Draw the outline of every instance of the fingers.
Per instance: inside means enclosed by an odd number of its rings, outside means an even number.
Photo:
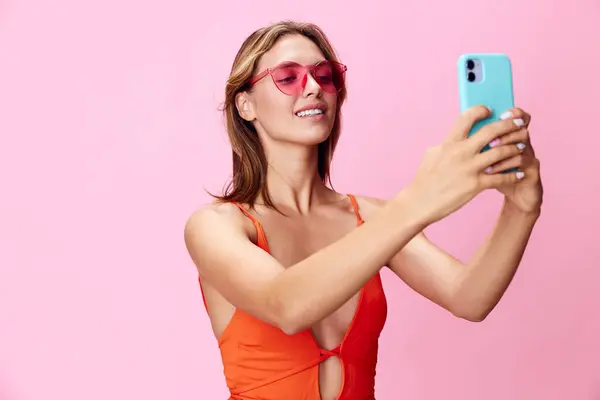
[[[495,139],[489,143],[490,147],[495,147],[508,144],[514,144],[521,143],[526,146],[529,141],[529,133],[527,128],[523,128],[511,132],[503,136],[499,137]]]
[[[515,168],[524,169],[527,161],[527,156],[523,154],[518,154],[514,156],[507,159],[502,160],[493,165],[487,167],[484,172],[488,174],[493,174],[509,170]]]
[[[510,118],[489,124],[484,127],[474,135],[469,138],[472,147],[475,152],[478,152],[488,145],[494,143],[494,147],[499,142],[494,142],[494,140],[506,135],[517,131],[525,126],[525,121],[520,118]]]
[[[510,144],[494,147],[485,152],[479,153],[476,155],[474,160],[475,166],[479,171],[484,170],[489,167],[514,157],[521,154],[525,148],[525,145],[521,143]]]
[[[500,118],[505,119],[515,118],[522,119],[524,123],[523,127],[517,131],[511,132],[505,135],[492,140],[490,143],[490,147],[512,143],[516,143],[521,142],[528,146],[525,151],[528,155],[536,156],[532,145],[529,130],[529,125],[531,121],[531,116],[520,108],[515,108],[503,113]]]
[[[531,115],[519,108],[515,108],[515,109],[510,110],[505,113],[508,117],[508,114],[513,115],[524,120],[525,124],[524,126],[528,129],[531,122]],[[528,135],[527,140],[528,148],[530,153],[533,154],[535,153],[533,148],[529,134]]]
[[[479,105],[470,108],[463,112],[456,121],[454,128],[451,133],[448,137],[451,141],[460,141],[465,139],[473,126],[477,121],[487,118],[491,115],[491,110],[485,106]]]
[[[498,188],[502,186],[515,183],[521,181],[525,176],[525,172],[520,171],[501,174],[487,174],[483,173],[480,177],[480,185],[484,188],[488,189],[493,188]]]
[[[515,118],[519,118],[523,119],[525,123],[524,127],[528,127],[531,121],[531,115],[526,112],[520,108],[514,108],[509,110],[508,110],[504,113],[501,115],[501,119]]]

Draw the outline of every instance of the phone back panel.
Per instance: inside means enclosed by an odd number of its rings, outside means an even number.
[[[505,54],[471,53],[460,55],[458,62],[458,77],[460,108],[461,112],[476,105],[484,105],[492,108],[492,115],[486,119],[476,122],[470,132],[469,136],[487,124],[499,120],[502,113],[514,107],[514,100],[512,70],[510,59]],[[479,68],[478,81],[470,82],[468,76],[470,71],[467,67],[468,60],[475,60],[479,62]],[[488,149],[487,145],[484,150]]]

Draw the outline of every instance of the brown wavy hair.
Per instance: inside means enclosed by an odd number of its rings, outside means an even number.
[[[269,194],[266,180],[268,165],[262,144],[252,124],[241,117],[234,102],[238,93],[249,90],[249,80],[256,72],[256,67],[262,55],[271,49],[279,39],[286,35],[299,34],[313,41],[319,48],[327,60],[339,61],[334,49],[323,31],[316,24],[294,21],[282,21],[254,31],[243,43],[234,60],[225,91],[225,100],[222,108],[226,122],[226,126],[232,149],[233,172],[231,179],[226,185],[222,196],[211,195],[221,202],[236,202],[248,204],[253,207],[259,194],[264,200],[266,206],[276,209]],[[328,183],[331,187],[330,167],[333,154],[339,139],[341,128],[341,108],[347,93],[345,85],[338,94],[334,125],[328,139],[318,145],[318,173],[323,183]]]

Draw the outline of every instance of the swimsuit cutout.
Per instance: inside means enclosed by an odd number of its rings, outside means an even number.
[[[252,316],[238,308],[218,340],[222,358],[226,383],[230,391],[230,400],[320,400],[319,381],[319,364],[330,357],[339,357],[342,367],[342,384],[336,400],[375,400],[374,393],[379,336],[384,326],[387,315],[387,304],[380,275],[378,272],[361,288],[357,307],[353,318],[340,345],[330,350],[319,348],[310,328],[293,335],[288,335],[279,329]],[[234,203],[253,223],[257,231],[257,245],[265,251],[269,252],[265,234],[259,221],[238,203]],[[349,195],[359,226],[364,222],[359,214],[358,205],[353,195]],[[206,301],[200,284],[204,305],[207,310]]]

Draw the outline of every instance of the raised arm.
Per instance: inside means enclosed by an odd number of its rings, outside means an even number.
[[[354,294],[396,253],[417,233],[424,228],[424,218],[417,217],[417,213],[411,212],[413,200],[407,191],[384,207],[366,224],[354,230],[345,237],[298,263],[286,269],[270,255],[251,242],[237,216],[210,208],[198,211],[188,221],[185,231],[185,239],[188,250],[198,269],[201,279],[205,279],[223,295],[229,302],[252,315],[275,326],[290,334],[303,330],[330,314],[346,302]]]
[[[517,179],[514,174],[488,175],[482,172],[488,166],[518,153],[516,146],[500,146],[484,153],[479,151],[495,138],[515,129],[515,125],[510,121],[482,129],[481,134],[466,138],[467,133],[474,122],[487,116],[489,111],[483,107],[475,107],[460,117],[453,131],[442,144],[429,150],[413,182],[371,216],[367,222],[339,240],[300,262],[286,269],[268,254],[251,243],[240,222],[233,213],[221,212],[213,208],[202,209],[191,216],[185,227],[185,243],[202,279],[207,281],[233,305],[260,319],[280,328],[289,334],[302,331],[333,312],[347,301],[381,268],[415,236],[431,223],[455,211],[469,201],[482,190],[512,183]]]
[[[528,145],[520,155],[493,167],[495,173],[508,168],[519,167],[525,176],[518,184],[500,187],[500,192],[505,194],[505,200],[499,217],[493,230],[469,261],[464,263],[434,244],[423,234],[416,235],[387,265],[410,287],[420,294],[449,311],[456,316],[470,321],[477,322],[484,320],[502,298],[518,268],[533,230],[541,211],[543,189],[541,183],[539,161],[535,156],[527,128],[531,116],[519,109],[514,109],[514,117],[523,118],[525,123],[524,127],[512,134],[501,137],[499,141],[501,145],[514,145],[521,143]],[[361,198],[365,218],[368,219],[370,212],[385,203],[385,201],[371,198]]]

